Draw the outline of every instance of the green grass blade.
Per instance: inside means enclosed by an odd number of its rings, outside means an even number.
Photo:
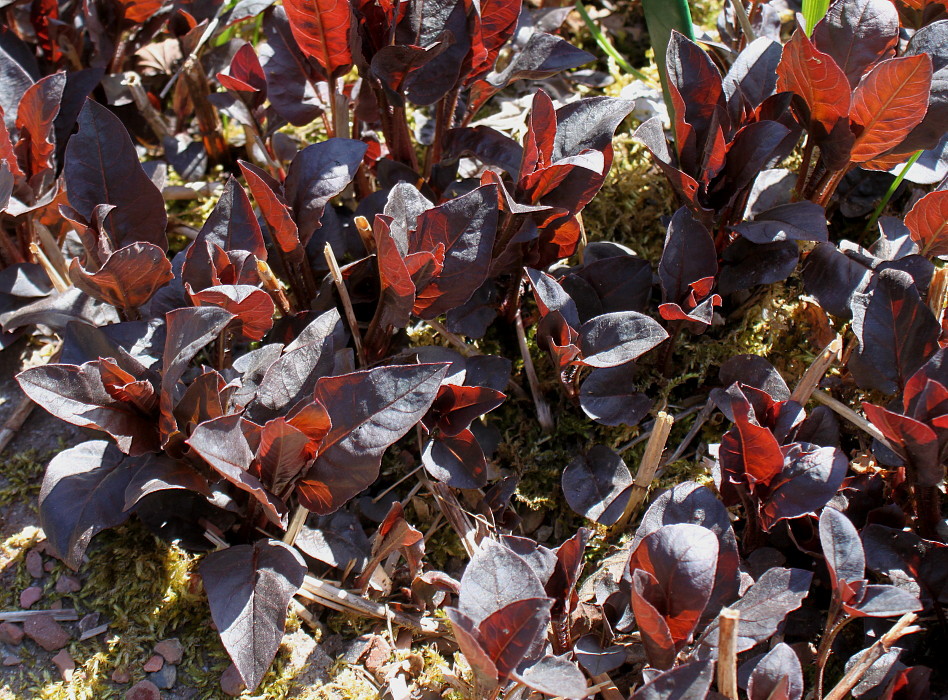
[[[592,19],[581,2],[577,0],[575,4],[576,8],[600,49],[614,60],[622,70],[640,80],[654,85],[653,81],[647,76],[632,66],[619,51],[618,52],[609,40],[602,32]]]
[[[828,10],[830,0],[803,0],[802,7],[806,25],[805,29],[808,36],[811,35],[816,24],[824,17]]]
[[[906,176],[910,169],[920,157],[923,151],[919,150],[911,156],[895,179],[878,205],[875,210],[865,229],[867,232],[874,230],[878,220],[882,212]]]
[[[667,84],[666,53],[672,30],[676,30],[693,41],[695,37],[688,0],[642,0],[642,4],[654,54],[656,63],[659,70],[666,106],[670,117],[674,124],[674,110],[670,97]]]

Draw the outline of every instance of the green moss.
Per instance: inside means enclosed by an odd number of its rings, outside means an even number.
[[[39,494],[45,466],[53,455],[49,453],[42,453],[34,449],[29,449],[22,452],[3,458],[2,471],[3,484],[0,488],[0,507],[8,507],[17,502],[28,503],[31,509],[35,512],[37,508],[36,501]]]

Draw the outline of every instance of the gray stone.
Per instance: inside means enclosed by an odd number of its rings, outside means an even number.
[[[162,689],[169,689],[173,687],[176,681],[176,666],[167,662],[159,671],[148,674],[148,679],[154,683],[158,687]]]

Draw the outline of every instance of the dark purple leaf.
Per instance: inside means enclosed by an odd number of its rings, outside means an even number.
[[[496,186],[486,185],[424,212],[417,217],[417,229],[409,234],[408,246],[409,252],[434,251],[439,244],[444,246],[444,267],[427,286],[418,290],[414,308],[414,314],[426,319],[434,318],[465,303],[487,278],[498,220]]]
[[[214,209],[204,224],[195,240],[188,249],[182,275],[183,280],[196,292],[221,284],[255,284],[259,278],[254,267],[251,279],[227,280],[217,278],[214,249],[220,248],[225,254],[234,251],[247,251],[260,260],[266,260],[267,254],[260,227],[247,194],[232,175],[228,180]]]
[[[492,540],[485,539],[468,564],[462,577],[459,598],[459,609],[476,624],[507,605],[526,599],[546,598],[543,585],[527,562],[508,548]]]
[[[709,600],[713,585],[719,549],[717,536],[706,528],[691,524],[674,524],[663,526],[643,538],[630,556],[629,569],[633,574],[640,569],[653,577],[653,583],[637,593],[654,607],[664,620],[676,648],[680,648],[691,636]],[[638,620],[640,616],[637,597],[633,596],[632,606]],[[652,630],[640,625],[643,636],[652,635]]]
[[[630,700],[704,700],[708,695],[714,672],[714,665],[706,661],[694,661],[680,665],[662,673],[645,684],[630,696]]]
[[[893,4],[884,0],[841,0],[832,4],[824,18],[813,29],[812,38],[818,48],[833,57],[848,78],[851,88],[855,88],[864,74],[876,62],[893,56],[898,41],[899,25],[898,12]]]
[[[722,263],[719,278],[719,289],[722,295],[764,284],[768,284],[786,279],[794,270],[799,257],[798,244],[794,241],[784,241],[763,245],[754,244],[743,238],[739,238],[726,248],[722,256]]]
[[[930,149],[935,147],[944,135],[944,124],[948,114],[948,22],[941,20],[924,26],[915,33],[903,55],[908,56],[926,54],[931,58],[933,70],[928,108],[921,123],[916,126],[897,149],[901,151],[911,152],[917,149]]]
[[[574,646],[574,652],[580,665],[592,676],[596,676],[613,671],[625,663],[627,656],[625,647],[618,645],[602,648],[596,634],[587,634],[577,640]]]
[[[44,477],[39,499],[41,524],[53,551],[72,569],[78,569],[89,541],[97,532],[119,525],[129,518],[129,514],[125,509],[125,492],[141,459],[125,456],[113,445],[105,441],[89,441],[61,452],[51,460]]]
[[[936,350],[940,327],[935,317],[920,297],[911,277],[907,273],[896,270],[884,270],[878,274],[876,287],[868,294],[854,296],[853,330],[860,344],[850,359],[849,367],[860,386],[879,390],[891,394],[903,387],[909,378]]]
[[[789,240],[827,241],[828,232],[824,208],[807,200],[778,206],[756,215],[753,221],[745,221],[734,227],[735,231],[754,243],[761,244]]]
[[[165,454],[144,456],[141,460],[141,464],[129,482],[124,495],[125,503],[125,510],[131,510],[142,498],[158,491],[177,490],[185,490],[198,493],[210,499],[211,493],[207,480],[187,462],[168,458]]]
[[[584,697],[588,692],[588,687],[585,677],[578,667],[564,656],[556,656],[548,655],[541,658],[531,665],[518,675],[518,679],[530,688],[551,696],[574,698]]]
[[[202,458],[215,472],[239,489],[249,494],[260,503],[269,520],[284,528],[287,522],[287,510],[285,504],[266,489],[259,479],[249,471],[254,459],[254,454],[245,436],[242,424],[244,420],[238,413],[213,419],[200,424],[195,428],[186,442],[196,454]]]
[[[819,521],[820,540],[833,585],[834,590],[839,590],[841,582],[855,583],[864,579],[865,573],[865,557],[858,532],[848,517],[831,507],[827,507],[822,511]]]
[[[713,239],[705,226],[694,218],[686,207],[681,207],[674,214],[669,225],[658,271],[664,302],[679,303],[691,293],[691,283],[709,277],[713,277],[718,273],[717,256]]]
[[[773,694],[778,687],[784,687],[784,692],[776,696],[788,700],[801,700],[804,688],[802,669],[799,659],[793,649],[786,644],[781,642],[772,648],[755,666],[748,683],[747,692],[750,700],[776,700]]]
[[[567,465],[562,474],[562,487],[567,502],[573,510],[584,517],[604,525],[611,525],[618,521],[622,514],[628,501],[630,488],[633,480],[630,471],[620,456],[604,445],[595,445],[584,455],[578,456]]]
[[[321,80],[312,66],[300,50],[293,36],[284,8],[278,5],[265,15],[263,30],[267,40],[258,50],[267,81],[267,97],[278,114],[295,126],[305,126],[320,116],[329,97],[327,89],[322,99],[318,85]]]
[[[921,610],[923,606],[917,597],[894,586],[888,585],[875,584],[865,586],[861,591],[858,602],[846,604],[842,607],[849,613],[856,616],[879,617],[893,617]]]
[[[447,369],[444,364],[380,367],[335,377],[325,377],[317,382],[313,396],[329,410],[332,427],[322,442],[316,463],[298,484],[298,496],[308,509],[323,514],[333,512],[373,482],[377,477],[383,452],[412,428],[430,408]]]
[[[685,482],[665,491],[656,498],[643,517],[630,546],[634,550],[644,537],[666,525],[688,523],[701,526],[710,530],[718,539],[718,554],[714,585],[705,614],[715,615],[719,607],[731,602],[738,597],[740,578],[739,572],[740,558],[736,539],[727,511],[722,502],[715,497],[709,489],[694,482]]]
[[[550,607],[553,603],[549,598],[523,598],[508,604],[485,617],[479,624],[477,630],[478,640],[482,648],[494,664],[501,678],[506,678],[515,670],[541,633],[545,632],[550,620]]]
[[[307,569],[301,558],[292,548],[276,540],[263,539],[251,545],[238,545],[206,555],[199,568],[214,621],[226,649],[248,689],[256,689],[270,665],[282,640],[289,602],[302,584]]]
[[[80,265],[78,258],[73,258],[69,268],[70,278],[75,285],[93,297],[118,308],[134,310],[149,300],[158,289],[173,279],[172,267],[163,250],[152,243],[133,243],[115,251],[105,261],[101,268],[91,273]]]
[[[190,362],[201,349],[218,336],[233,318],[231,313],[216,307],[192,307],[171,311],[166,316],[166,340],[162,356],[161,415],[159,424],[163,437],[167,438],[178,429],[172,414],[173,407],[176,403],[176,389]]]
[[[490,84],[496,88],[502,88],[517,80],[525,79],[536,80],[542,79],[563,71],[578,67],[593,60],[594,56],[574,46],[560,37],[542,32],[534,32],[524,47],[514,53],[511,61],[503,71],[490,77]]]
[[[579,329],[583,362],[589,366],[600,368],[618,366],[636,359],[662,342],[668,337],[668,333],[652,318],[633,311],[603,314],[584,323]]]
[[[484,454],[474,435],[468,428],[453,436],[441,435],[428,442],[422,455],[422,462],[429,475],[454,488],[467,489],[479,488],[487,484],[487,466]]]
[[[88,99],[78,118],[79,131],[70,138],[66,148],[64,174],[70,205],[89,221],[92,217],[93,211],[99,204],[110,204],[116,207],[104,223],[115,249],[134,242],[151,243],[167,251],[167,239],[165,231],[167,220],[162,194],[143,170],[131,140],[121,121],[106,108]]]
[[[740,600],[728,606],[741,612],[738,627],[737,652],[742,652],[771,637],[789,613],[798,608],[808,592],[813,574],[805,570],[771,567],[744,593]],[[718,623],[715,619],[706,629],[700,641],[702,656],[716,655],[719,635]]]
[[[70,424],[105,432],[114,438],[121,452],[134,456],[157,450],[159,445],[153,419],[139,411],[133,404],[115,399],[106,390],[103,384],[98,362],[90,362],[80,366],[61,364],[49,364],[27,369],[18,375],[17,379],[24,393],[52,414]]]
[[[315,527],[304,526],[297,539],[296,546],[306,555],[335,568],[343,570],[352,565],[354,571],[362,572],[371,554],[371,545],[356,517],[343,509],[331,515],[320,518]]]
[[[285,183],[286,200],[294,212],[294,218],[299,228],[300,240],[305,247],[316,230],[320,227],[324,209],[331,199],[343,191],[351,181],[360,165],[368,147],[364,142],[351,139],[333,138],[309,146],[299,152],[290,164]]]
[[[647,415],[654,402],[644,393],[635,390],[633,382],[636,372],[635,367],[631,363],[613,368],[594,368],[580,386],[580,406],[587,416],[604,425],[635,425]]]
[[[804,443],[795,443],[783,448],[785,460],[783,470],[771,483],[766,502],[761,505],[760,514],[763,526],[768,529],[779,520],[795,518],[808,513],[815,513],[833,498],[847,474],[849,461],[844,451],[831,447],[825,447]]]

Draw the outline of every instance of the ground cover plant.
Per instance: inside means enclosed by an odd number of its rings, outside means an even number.
[[[55,356],[16,375],[25,396],[87,437],[50,459],[37,498],[47,550],[75,571],[91,565],[102,532],[133,521],[195,558],[188,590],[203,597],[240,685],[257,692],[282,644],[289,610],[317,629],[325,608],[377,622],[400,652],[433,640],[455,660],[423,688],[409,658],[374,666],[379,691],[398,697],[447,692],[470,698],[912,698],[948,692],[938,659],[947,634],[948,527],[944,512],[948,425],[944,255],[948,254],[948,6],[936,0],[836,0],[822,9],[785,2],[729,2],[718,18],[719,39],[669,31],[661,64],[668,118],[630,119],[638,103],[606,93],[619,76],[595,71],[570,7],[539,7],[517,0],[415,0],[57,3],[4,3],[0,42],[0,343],[9,348],[26,336],[56,346]],[[614,170],[632,137],[674,205],[650,224],[662,241],[635,230],[608,241],[587,216],[614,192]],[[773,333],[802,339],[806,363],[736,348],[743,317],[781,288],[805,314]],[[531,456],[544,441],[556,441],[562,460],[544,473]],[[184,212],[174,199],[207,201],[205,212]],[[528,508],[539,490],[559,511]]]

